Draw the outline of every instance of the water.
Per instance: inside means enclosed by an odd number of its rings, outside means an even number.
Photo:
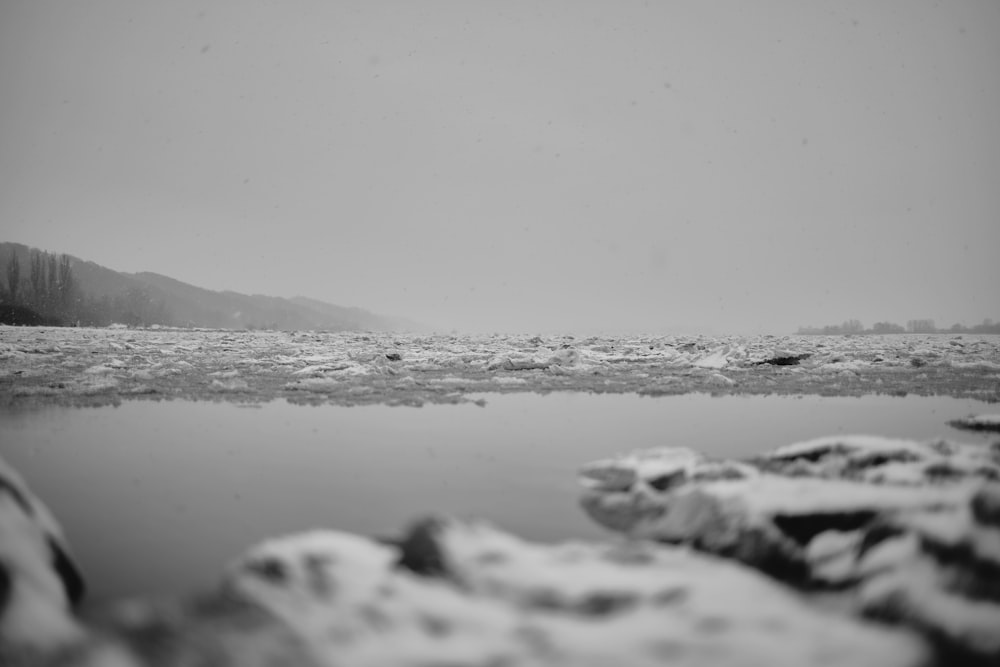
[[[179,591],[210,582],[223,564],[255,541],[305,529],[326,527],[376,535],[394,535],[416,517],[438,512],[487,518],[525,538],[546,541],[607,538],[577,507],[575,472],[582,463],[626,450],[666,445],[692,447],[718,456],[745,456],[799,440],[839,433],[865,433],[922,439],[943,436],[972,441],[983,437],[950,429],[946,420],[992,408],[976,401],[931,397],[712,397],[701,395],[648,398],[631,395],[485,395],[488,405],[439,405],[420,408],[297,406],[278,401],[253,409],[225,403],[133,402],[106,408],[62,408],[0,413],[0,455],[21,471],[64,524],[96,597]]]

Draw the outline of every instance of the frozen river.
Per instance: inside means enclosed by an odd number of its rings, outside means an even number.
[[[260,539],[315,527],[332,527],[366,534],[392,535],[416,517],[438,512],[486,518],[525,538],[544,541],[609,537],[577,508],[576,470],[582,463],[632,449],[666,445],[691,447],[717,456],[744,457],[781,445],[825,435],[860,433],[919,439],[942,437],[973,442],[983,437],[950,429],[947,420],[990,409],[986,402],[942,397],[788,397],[683,395],[652,398],[630,394],[481,394],[487,404],[433,405],[418,408],[384,406],[308,407],[276,401],[249,408],[222,402],[154,401],[126,402],[117,407],[8,409],[0,415],[0,455],[22,472],[63,523],[86,572],[95,598],[136,593],[179,591],[212,580],[223,563]]]

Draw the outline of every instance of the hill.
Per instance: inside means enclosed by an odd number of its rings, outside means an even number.
[[[360,308],[340,306],[305,297],[285,298],[255,294],[249,295],[231,291],[212,291],[152,272],[127,273],[118,271],[72,256],[56,256],[18,243],[0,243],[0,272],[2,287],[2,303],[30,308],[40,313],[46,322],[60,320],[65,322],[80,321],[85,324],[107,324],[113,321],[136,325],[162,325],[232,329],[261,328],[287,330],[302,329],[338,331],[345,330],[414,331],[426,328],[405,319],[379,315]],[[63,262],[71,269],[72,299],[42,298],[42,290],[28,274],[33,259],[41,257],[54,266]],[[12,261],[20,266],[20,285],[12,297],[8,269]],[[58,271],[52,270],[51,285],[60,280]]]

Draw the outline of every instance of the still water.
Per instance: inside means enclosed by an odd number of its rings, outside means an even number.
[[[977,401],[932,397],[715,397],[696,395],[651,398],[632,395],[550,394],[487,394],[487,405],[434,405],[421,408],[298,406],[276,401],[254,409],[226,403],[132,402],[105,408],[60,408],[0,413],[0,455],[19,470],[64,524],[95,598],[185,590],[211,581],[224,563],[256,541],[318,526],[376,535],[395,535],[413,519],[435,512],[486,518],[526,538],[545,541],[608,537],[577,508],[576,468],[585,462],[635,448],[682,445],[720,456],[747,456],[780,445],[824,435],[862,433],[922,439],[944,436],[967,441],[983,438],[948,428],[946,420],[991,408]]]

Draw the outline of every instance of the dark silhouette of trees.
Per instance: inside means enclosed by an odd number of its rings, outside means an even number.
[[[15,305],[18,303],[18,294],[20,283],[20,264],[15,252],[11,257],[6,268],[7,288],[8,297],[11,303]]]
[[[33,251],[29,256],[29,276],[30,294],[26,300],[29,305],[37,309],[44,309],[46,283],[45,268],[45,262],[41,252]]]
[[[907,331],[911,333],[935,333],[937,330],[933,319],[921,319],[917,320],[909,320],[907,324]]]
[[[26,283],[22,281],[21,262],[16,251],[12,252],[4,270],[7,286],[3,293],[4,313],[2,318],[4,322],[23,324],[36,324],[43,323],[47,325],[75,323],[80,314],[80,299],[70,257],[31,249],[28,253],[28,274]]]
[[[76,294],[76,282],[73,275],[70,257],[66,255],[61,255],[59,259],[57,290],[58,300],[62,310],[70,309],[74,305]]]
[[[987,318],[980,324],[969,327],[957,323],[946,329],[937,329],[933,319],[921,319],[909,320],[905,328],[898,324],[886,321],[875,323],[871,329],[865,329],[858,320],[849,320],[840,325],[828,325],[821,327],[799,327],[797,333],[801,335],[881,335],[911,333],[916,334],[957,333],[1000,334],[1000,324],[994,324],[992,319]]]
[[[872,328],[872,333],[877,334],[897,334],[904,333],[905,329],[903,326],[889,322],[876,322]]]

